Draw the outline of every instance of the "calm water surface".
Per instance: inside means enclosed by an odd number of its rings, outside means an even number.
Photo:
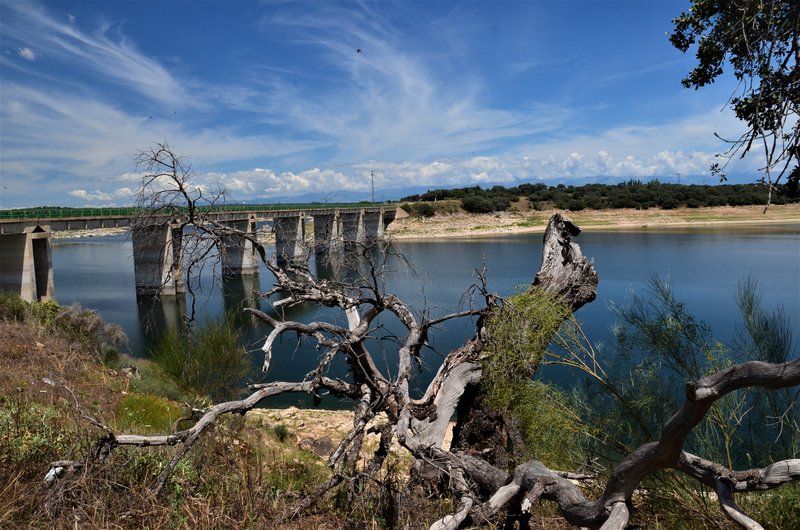
[[[796,326],[800,309],[800,224],[796,225],[646,230],[630,232],[585,232],[577,238],[584,254],[593,258],[600,277],[597,300],[576,313],[591,341],[610,343],[614,316],[610,303],[624,304],[632,292],[642,291],[654,275],[670,278],[676,295],[698,317],[711,325],[717,340],[730,341],[735,336],[738,313],[733,296],[738,284],[750,275],[758,279],[766,308],[782,305]],[[391,247],[414,265],[415,275],[397,259],[390,258],[388,289],[416,308],[427,308],[434,317],[466,306],[463,294],[476,279],[474,269],[487,266],[489,287],[504,296],[528,285],[540,263],[541,234],[425,242],[397,242]],[[132,355],[145,356],[154,333],[145,326],[146,316],[155,314],[156,329],[181,321],[175,303],[155,306],[136,300],[130,240],[124,236],[53,241],[53,251],[56,297],[61,304],[77,303],[98,310],[106,320],[120,324],[129,336]],[[227,281],[220,288],[207,281],[197,304],[205,318],[219,315],[225,309],[235,310],[252,303],[244,301],[254,289],[270,290],[273,278],[266,270],[255,279]],[[294,335],[285,338],[273,358],[269,380],[300,378],[315,366],[318,354],[310,342],[298,345]],[[435,372],[442,357],[475,330],[469,320],[449,323],[432,336],[431,349],[423,354],[419,384],[425,386]],[[242,315],[239,322],[246,335],[246,347],[253,352],[254,366],[260,365],[259,347],[268,329]],[[284,316],[305,321],[324,319],[345,320],[338,311],[301,305]],[[375,341],[371,346],[377,357],[389,370],[394,365],[393,344]],[[578,375],[552,368],[544,377],[565,384]],[[391,316],[378,321],[384,334],[400,333],[402,329]],[[322,275],[332,274],[328,267],[318,266],[312,257],[311,267]],[[341,364],[331,367],[335,375],[342,375],[346,368]],[[263,310],[271,309],[266,301],[255,303]],[[299,398],[283,398],[282,403],[293,402]]]

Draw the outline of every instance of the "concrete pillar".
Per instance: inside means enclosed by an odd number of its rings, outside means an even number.
[[[358,245],[364,246],[365,242],[364,217],[364,211],[362,210],[356,213],[346,213],[341,215],[342,221],[342,228],[344,244],[350,247]]]
[[[9,291],[17,294],[23,299],[30,302],[51,300],[54,296],[54,287],[49,227],[36,226],[29,229],[24,233],[18,234],[8,234],[0,236],[0,291]]]
[[[314,229],[315,251],[324,253],[332,251],[340,248],[342,243],[339,211],[331,214],[320,214],[314,215]]]
[[[258,274],[258,261],[252,240],[238,233],[223,236],[221,254],[223,277],[249,276]],[[236,230],[255,238],[256,226],[256,218],[252,214],[247,220],[227,221],[227,225]]]
[[[279,262],[293,261],[299,261],[305,258],[305,223],[304,214],[300,214],[296,216],[286,217],[278,217],[274,219],[274,228],[276,239],[276,249],[277,257]]]
[[[378,212],[368,212],[364,214],[364,226],[365,240],[367,244],[384,240],[384,230],[385,226],[384,221],[384,214],[383,210]]]
[[[185,291],[185,281],[182,263],[182,255],[181,246],[182,234],[180,228],[171,223],[158,225],[147,225],[134,227],[132,231],[133,254],[137,295],[147,295],[174,296]]]

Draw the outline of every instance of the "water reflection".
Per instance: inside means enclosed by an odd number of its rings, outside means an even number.
[[[168,332],[182,330],[185,326],[187,312],[186,307],[186,299],[182,296],[169,296],[158,299],[154,297],[137,297],[136,301],[139,327],[143,339],[141,344],[139,353],[143,355],[152,350],[153,346]]]

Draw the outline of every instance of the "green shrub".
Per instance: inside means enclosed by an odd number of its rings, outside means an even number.
[[[488,213],[507,210],[511,204],[511,199],[506,196],[471,195],[461,199],[462,207],[465,211],[472,213]]]
[[[289,432],[288,428],[284,424],[280,424],[273,427],[273,432],[275,436],[280,442],[284,442],[288,438]]]
[[[170,330],[149,353],[157,371],[174,381],[182,390],[199,398],[207,397],[214,401],[226,400],[238,395],[242,381],[250,371],[251,366],[249,358],[240,344],[241,335],[235,326],[233,315],[227,314],[222,320],[205,322],[190,334]]]
[[[435,211],[433,207],[430,203],[420,203],[416,205],[416,214],[421,217],[432,217],[435,215]]]
[[[481,383],[481,393],[491,407],[517,420],[527,445],[530,457],[534,457],[553,467],[569,468],[576,460],[581,450],[580,445],[583,429],[575,413],[571,411],[566,394],[554,387],[532,380],[544,354],[545,348],[571,313],[568,307],[554,300],[550,294],[536,288],[528,292],[511,297],[490,319],[488,328],[491,339],[482,367],[484,371]]]
[[[99,353],[104,364],[108,364],[115,359],[120,349],[126,347],[128,340],[123,330],[119,325],[106,322],[96,311],[83,308],[77,304],[65,307],[61,307],[53,302],[48,302],[44,304],[32,304],[43,306],[40,312],[47,317],[48,325],[53,325],[66,332],[76,339]],[[49,307],[45,304],[55,304]]]
[[[411,217],[418,218],[422,217],[425,218],[433,217],[437,211],[431,203],[427,202],[418,202],[414,203],[404,203],[400,208],[407,212]]]
[[[62,308],[57,302],[50,300],[52,301],[38,302],[28,304],[26,319],[27,322],[46,327],[56,324],[59,318]]]
[[[16,294],[4,291],[0,291],[0,320],[12,320],[21,321],[25,319],[28,304]]]

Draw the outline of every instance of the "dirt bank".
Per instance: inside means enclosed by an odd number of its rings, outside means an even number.
[[[764,215],[762,206],[683,208],[668,210],[655,209],[641,210],[632,209],[565,211],[561,212],[587,231],[676,226],[696,226],[729,224],[800,223],[800,204],[773,206]],[[387,235],[395,239],[431,239],[461,237],[473,237],[532,232],[543,232],[549,217],[558,210],[535,212],[500,212],[492,214],[473,214],[461,213],[424,218],[405,217],[392,222],[387,229]]]

